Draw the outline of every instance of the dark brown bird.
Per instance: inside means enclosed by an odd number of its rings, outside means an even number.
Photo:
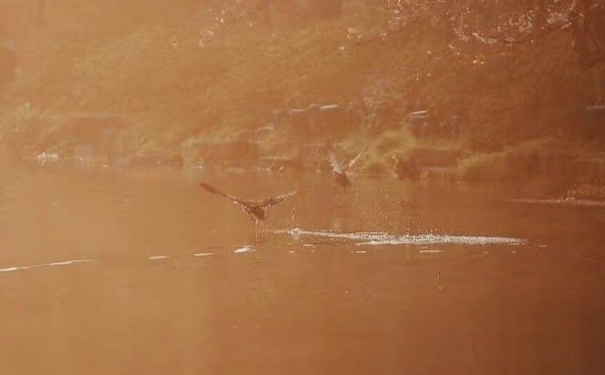
[[[274,197],[271,197],[260,200],[253,200],[245,199],[224,193],[208,184],[201,182],[199,185],[210,193],[219,195],[229,199],[235,204],[239,206],[243,211],[249,215],[251,219],[256,223],[264,222],[268,217],[267,209],[283,201],[284,199],[296,194],[296,190],[291,192]]]
[[[346,165],[342,166],[338,160],[334,152],[333,148],[330,147],[328,150],[328,154],[333,171],[333,176],[335,181],[339,186],[343,187],[343,190],[352,185],[346,173],[359,159],[365,152],[369,147],[369,143],[363,150]]]

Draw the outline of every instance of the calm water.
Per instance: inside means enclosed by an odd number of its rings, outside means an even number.
[[[422,186],[385,179],[354,179],[355,188],[343,195],[326,176],[313,174],[213,173],[162,170],[132,171],[79,171],[63,168],[11,169],[0,174],[0,367],[5,374],[504,374],[599,374],[605,366],[605,207],[515,200],[500,194]],[[300,194],[272,209],[268,223],[255,228],[246,215],[223,198],[205,193],[196,184],[202,179],[235,194],[258,198],[297,189]]]

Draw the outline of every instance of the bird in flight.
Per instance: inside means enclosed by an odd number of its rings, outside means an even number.
[[[254,200],[246,199],[227,194],[202,181],[199,185],[204,189],[213,194],[222,196],[230,200],[237,205],[256,223],[260,223],[267,219],[268,217],[267,209],[282,202],[284,199],[294,195],[296,191],[291,192],[273,197],[266,198],[261,200]]]
[[[341,165],[336,156],[332,147],[328,147],[328,154],[329,158],[333,171],[333,175],[335,182],[343,188],[343,190],[352,185],[346,173],[359,159],[365,152],[369,147],[369,143],[363,150],[346,165]]]

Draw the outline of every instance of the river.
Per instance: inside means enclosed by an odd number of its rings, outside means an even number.
[[[155,169],[126,170],[28,166],[2,170],[0,186],[0,367],[5,374],[543,374],[598,374],[605,366],[605,206],[592,203],[524,200],[492,189],[432,186],[381,178],[353,177],[354,187],[344,194],[327,175],[313,174]],[[234,194],[256,199],[297,189],[297,194],[269,210],[270,218],[258,226],[225,198],[207,193],[197,185],[202,180]]]

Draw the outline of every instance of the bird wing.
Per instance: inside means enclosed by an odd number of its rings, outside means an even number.
[[[260,206],[265,209],[272,206],[276,205],[285,199],[296,194],[298,192],[294,191],[293,191],[291,192],[274,197],[267,198],[259,202]]]
[[[244,199],[228,194],[227,194],[208,184],[201,181],[200,186],[209,192],[213,194],[219,195],[229,199],[233,201],[235,203],[239,205],[246,205],[247,201]]]
[[[338,160],[333,150],[329,148],[328,153],[329,159],[332,167],[335,172],[339,173],[343,173],[343,168],[339,161]]]
[[[352,167],[366,151],[369,147],[369,143],[356,157],[351,160],[344,170],[345,171],[346,171]]]

